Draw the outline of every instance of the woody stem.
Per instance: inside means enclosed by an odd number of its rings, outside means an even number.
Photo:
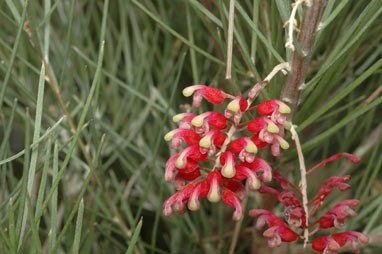
[[[302,151],[301,146],[298,135],[292,123],[291,129],[290,130],[292,134],[292,138],[295,142],[297,150],[300,167],[301,180],[299,185],[301,190],[303,201],[303,206],[306,217],[309,213],[308,208],[307,188],[306,173],[306,169],[303,152]],[[307,242],[308,244],[309,236],[308,223],[308,219],[306,219],[306,222],[304,230],[304,247],[305,249]]]

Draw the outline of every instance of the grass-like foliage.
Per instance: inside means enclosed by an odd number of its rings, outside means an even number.
[[[264,79],[275,65],[292,60],[293,52],[285,46],[289,31],[282,26],[289,19],[292,9],[292,0],[236,0],[233,35],[232,80],[224,79],[227,61],[229,0],[5,0],[0,2],[0,253],[226,253],[234,247],[235,253],[268,253],[266,242],[254,229],[254,219],[248,216],[248,210],[265,206],[276,214],[282,211],[273,198],[252,193],[245,208],[245,216],[239,227],[231,220],[232,210],[221,203],[213,204],[202,201],[201,210],[167,218],[162,213],[162,203],[175,189],[163,179],[165,164],[170,155],[170,146],[163,141],[163,135],[176,127],[171,116],[190,109],[191,101],[181,95],[182,88],[195,84],[209,85],[236,95],[247,93],[254,84]],[[332,175],[351,175],[352,191],[336,192],[326,200],[323,208],[330,209],[340,197],[359,199],[361,204],[355,209],[359,216],[348,221],[346,230],[357,230],[369,236],[370,242],[361,253],[377,253],[382,247],[382,201],[381,197],[382,165],[382,96],[382,0],[327,0],[321,16],[318,31],[313,41],[311,61],[307,67],[305,83],[301,88],[296,112],[292,120],[299,135],[306,164],[310,167],[338,152],[353,153],[361,158],[361,162],[355,165],[339,160],[313,173],[308,182],[308,195],[312,196],[324,179]],[[288,151],[283,151],[278,159],[269,162],[274,170],[281,172],[296,184],[300,180],[296,148],[292,145]],[[278,99],[288,76],[278,73],[261,93],[258,100]],[[203,102],[193,113],[223,109]],[[301,247],[300,242],[278,251],[297,254]],[[305,7],[299,5],[296,16],[299,28]],[[294,31],[297,54],[304,54],[297,42],[298,31]],[[293,145],[290,135],[285,138]],[[261,156],[270,158],[266,151]]]

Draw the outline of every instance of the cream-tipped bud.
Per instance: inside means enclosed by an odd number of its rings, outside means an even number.
[[[277,139],[281,148],[285,150],[289,148],[289,145],[287,141],[286,141],[282,138],[278,136]]]
[[[203,124],[203,122],[205,117],[202,113],[202,115],[197,116],[192,119],[191,124],[197,127],[201,127]]]
[[[228,104],[227,109],[235,113],[237,113],[239,111],[240,107],[239,100],[236,100],[236,99],[232,101]]]
[[[212,143],[211,137],[212,139],[211,135],[206,135],[206,136],[202,138],[199,142],[200,147],[206,148],[210,148]]]
[[[277,134],[278,132],[279,134],[279,130],[278,126],[271,121],[268,121],[267,130],[268,132]]]
[[[171,141],[173,137],[175,134],[175,130],[173,130],[169,132],[164,136],[164,140],[167,141]]]
[[[290,130],[292,126],[290,122],[286,121],[283,125],[286,130]]]
[[[195,87],[197,86],[188,86],[190,87],[186,87],[182,92],[185,97],[190,97],[194,92],[197,88]]]
[[[283,114],[287,114],[291,113],[291,111],[290,107],[285,104],[286,103],[280,102],[279,103],[279,112]]]
[[[178,122],[184,119],[185,115],[186,117],[185,113],[180,113],[182,114],[178,114],[174,116],[173,117],[173,122],[177,123]]]
[[[235,176],[236,171],[234,167],[235,166],[230,163],[225,163],[227,164],[223,167],[221,172],[223,176],[227,178],[231,178]]]
[[[253,142],[249,140],[247,143],[247,145],[245,147],[245,151],[249,153],[257,153],[258,150],[256,146]]]

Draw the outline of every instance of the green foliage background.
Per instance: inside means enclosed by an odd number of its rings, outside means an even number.
[[[221,204],[215,205],[203,201],[201,211],[165,219],[161,212],[163,200],[175,192],[172,186],[164,181],[164,165],[170,154],[169,145],[163,141],[163,135],[177,126],[170,121],[174,114],[185,111],[191,101],[181,96],[181,90],[188,85],[200,83],[217,87],[233,94],[244,93],[269,73],[276,64],[290,60],[292,54],[284,48],[286,32],[283,25],[290,15],[292,0],[265,1],[255,0],[236,0],[233,70],[233,86],[225,80],[228,0],[199,1],[195,0],[115,0],[29,1],[27,8],[23,0],[5,0],[0,2],[0,144],[0,253],[7,253],[147,253],[226,253],[229,248],[234,224],[231,220],[232,209]],[[382,0],[329,0],[324,11],[305,88],[302,92],[300,107],[293,121],[298,127],[308,168],[337,152],[355,153],[362,157],[361,164],[349,165],[342,160],[331,164],[309,179],[309,189],[311,197],[326,176],[351,174],[353,189],[341,197],[360,199],[359,215],[348,223],[348,229],[361,231],[380,238],[382,231],[381,169],[382,165],[381,94],[366,103],[366,99],[382,84],[382,25],[381,20]],[[299,177],[295,151],[293,147],[271,162],[275,170],[280,170],[297,184]],[[244,233],[239,239],[235,253],[249,253],[253,235],[246,228],[253,226],[253,219],[245,217],[241,229]],[[260,99],[278,98],[286,77],[279,74],[263,92]],[[373,253],[382,247],[380,239],[365,249],[365,253]],[[251,194],[247,209],[258,207],[258,194]],[[196,113],[223,108],[202,104],[201,108],[192,110]],[[326,204],[332,207],[338,191]],[[68,115],[76,128],[70,128]],[[302,9],[298,9],[297,19],[301,18]]]

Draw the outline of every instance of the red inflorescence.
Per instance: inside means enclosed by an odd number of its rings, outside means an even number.
[[[223,114],[219,112],[207,112],[197,115],[190,113],[182,113],[173,117],[174,122],[179,123],[179,128],[171,131],[165,135],[165,141],[171,141],[171,148],[175,150],[180,148],[183,144],[187,146],[170,157],[166,164],[165,179],[169,182],[174,182],[177,192],[164,202],[163,211],[166,216],[171,216],[174,210],[178,213],[186,212],[185,202],[192,212],[200,209],[199,198],[207,197],[209,201],[215,203],[221,200],[227,205],[234,208],[233,220],[239,220],[243,217],[244,213],[240,200],[247,197],[246,189],[241,181],[248,180],[248,186],[250,190],[256,190],[260,193],[273,193],[285,207],[284,216],[286,222],[269,211],[261,209],[250,210],[250,217],[258,217],[256,227],[260,231],[266,224],[269,228],[262,234],[267,238],[270,247],[280,246],[282,242],[291,242],[304,238],[297,229],[307,229],[315,226],[314,233],[326,228],[343,228],[346,218],[357,215],[351,208],[360,205],[358,200],[348,200],[340,202],[311,224],[307,223],[315,214],[323,204],[326,197],[336,188],[341,191],[351,188],[346,182],[350,181],[350,176],[338,177],[331,177],[325,181],[315,197],[307,203],[312,206],[307,215],[303,207],[301,191],[278,172],[273,171],[266,161],[257,157],[258,150],[270,145],[273,156],[280,156],[280,147],[287,150],[290,146],[284,138],[285,132],[291,125],[286,119],[286,115],[290,113],[290,108],[282,102],[277,100],[269,100],[251,108],[250,105],[254,99],[252,92],[247,100],[242,96],[236,97],[225,93],[221,90],[203,85],[194,85],[183,90],[183,94],[187,97],[193,95],[193,106],[198,108],[203,98],[213,104],[222,104],[226,99],[230,100]],[[351,241],[354,249],[358,249],[358,242],[367,243],[367,237],[360,233],[352,231],[318,238],[311,242],[313,249],[331,254],[336,253],[347,241]],[[308,174],[332,161],[342,157],[348,157],[352,163],[359,163],[358,157],[345,153],[340,153],[333,156],[311,169]],[[245,123],[240,123],[241,119],[245,113],[257,109],[258,116]],[[272,178],[279,182],[282,191],[261,184],[271,182]],[[248,135],[233,138],[233,134],[249,132]]]

